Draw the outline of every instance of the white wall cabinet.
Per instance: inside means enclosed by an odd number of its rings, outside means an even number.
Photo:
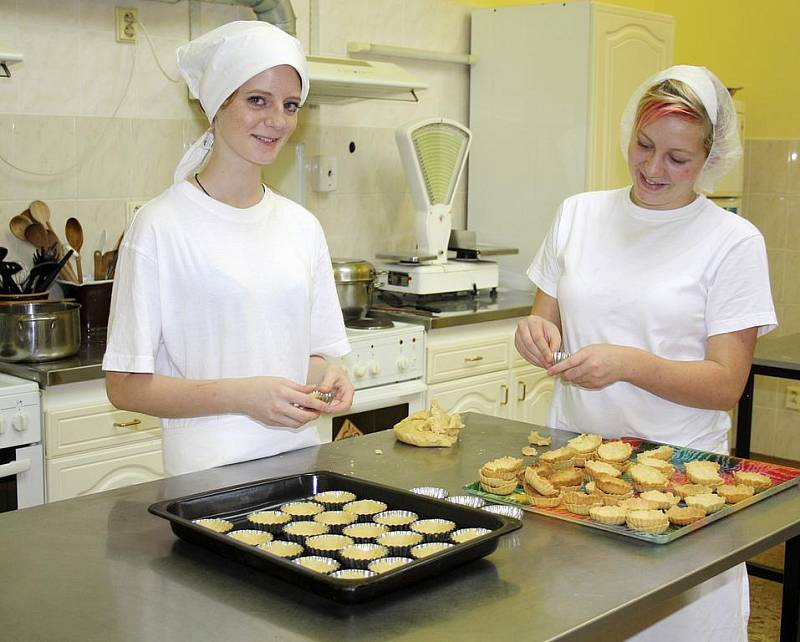
[[[48,502],[94,493],[162,478],[164,475],[159,418],[117,409],[107,400],[102,379],[78,384],[67,384],[46,389],[43,395],[46,495]]]
[[[519,255],[497,257],[501,270],[501,283],[516,287],[526,287],[525,270],[546,234],[560,202],[569,195],[589,190],[617,188],[631,183],[619,141],[619,118],[633,90],[651,74],[673,63],[674,17],[580,0],[574,2],[541,4],[473,10],[470,51],[478,59],[470,68],[470,128],[473,134],[468,181],[468,229],[475,231],[482,243],[519,247]]]
[[[473,412],[545,425],[552,395],[553,380],[542,369],[526,363],[516,352],[513,341],[516,319],[432,331],[428,334],[426,353],[426,380],[428,384],[428,404],[435,398],[446,412]]]

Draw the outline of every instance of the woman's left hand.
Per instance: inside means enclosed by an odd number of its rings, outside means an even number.
[[[326,363],[326,368],[320,381],[317,385],[317,389],[321,392],[334,392],[334,398],[329,405],[329,412],[339,414],[348,410],[351,406],[353,400],[354,390],[353,386],[344,371],[339,367],[333,364]]]
[[[601,389],[611,384],[625,380],[627,371],[634,355],[635,349],[623,346],[604,344],[596,344],[585,347],[574,353],[568,358],[546,370],[549,375],[561,377],[565,381],[587,389]]]

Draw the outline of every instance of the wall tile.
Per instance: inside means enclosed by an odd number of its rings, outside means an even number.
[[[749,201],[750,205],[746,217],[757,226],[764,236],[768,250],[778,250],[785,249],[787,242],[787,221],[786,198],[783,194],[761,193],[755,193],[750,195]]]
[[[21,83],[21,74],[25,68],[25,61],[15,64],[10,67],[11,78],[0,78],[0,113],[15,113],[19,112],[18,102]],[[9,16],[16,14],[8,8],[8,0],[6,0],[6,9],[3,8],[2,0],[0,0],[0,42],[14,51],[24,53],[18,45],[16,19]]]
[[[0,115],[0,199],[4,199],[11,198],[13,182],[17,176],[15,170],[2,160],[4,159],[13,163],[13,144],[12,140],[13,128],[13,116]]]
[[[764,455],[773,456],[777,456],[775,442],[775,431],[777,411],[775,409],[758,406],[754,406],[752,415],[751,442],[751,448],[752,452]]]
[[[84,31],[78,47],[78,74],[76,95],[79,101],[78,113],[83,116],[95,116],[110,117],[116,112],[117,117],[131,116],[136,113],[136,101],[133,82],[135,78],[137,47],[118,43],[110,36],[110,32]]]
[[[139,47],[137,51],[135,76],[133,82],[133,90],[136,102],[135,114],[145,118],[185,118],[190,115],[189,98],[188,92],[177,68],[175,51],[184,41],[180,39],[152,37],[155,53],[148,47]],[[153,55],[155,55],[169,78],[174,80],[169,80],[160,69]]]
[[[16,27],[18,17],[17,6],[17,0],[0,0],[0,24],[5,26],[9,25]]]
[[[797,411],[786,409],[776,411],[775,436],[775,446],[776,456],[786,459],[796,460],[800,460],[800,413]]]
[[[782,393],[783,387],[780,380],[773,377],[757,376],[755,378],[756,391],[753,398],[754,405],[776,409],[783,407],[783,400]]]
[[[78,118],[77,123],[78,152],[80,160],[78,183],[78,196],[83,199],[88,198],[122,198],[129,194],[130,176],[134,168],[144,163],[146,159],[130,162],[133,156],[128,153],[133,147],[131,124],[130,120],[95,118]]]
[[[787,169],[788,173],[787,184],[787,190],[791,193],[800,194],[800,141],[789,141],[787,157]]]
[[[795,303],[800,302],[800,251],[786,251],[784,257],[784,274],[782,294],[781,298],[782,302],[791,303]]]
[[[172,184],[174,170],[182,155],[182,140],[183,130],[181,121],[171,120],[149,120],[132,120],[132,142],[131,157],[146,159],[146,162],[138,164],[131,172],[128,194],[138,200],[152,198]]]
[[[787,303],[782,306],[782,314],[779,318],[781,323],[781,329],[782,331],[780,336],[784,336],[789,334],[800,333],[800,303]]]
[[[789,195],[786,199],[787,225],[787,237],[786,246],[789,250],[800,251],[800,195]]]
[[[185,42],[189,39],[189,30],[188,26],[189,6],[187,0],[183,0],[174,4],[152,1],[141,2],[139,10],[139,19],[144,26],[151,38],[161,36],[177,38]]]
[[[21,0],[18,4],[18,20],[20,27],[37,30],[43,33],[60,33],[66,30],[78,28],[79,4],[78,0]]]
[[[753,154],[750,167],[750,189],[755,192],[785,192],[788,184],[788,167],[787,160],[790,150],[789,142],[782,140],[764,140],[760,141],[752,141],[752,150]]]

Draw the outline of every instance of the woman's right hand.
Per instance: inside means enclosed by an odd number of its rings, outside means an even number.
[[[314,390],[314,386],[301,384],[281,377],[262,376],[231,380],[236,390],[238,411],[243,413],[260,422],[270,426],[297,428],[318,418],[323,410],[328,408],[327,404],[307,394]]]
[[[522,319],[518,322],[515,337],[515,346],[519,354],[527,361],[535,365],[546,369],[553,365],[552,354],[560,348],[562,339],[558,328],[552,321],[536,315],[531,315]]]

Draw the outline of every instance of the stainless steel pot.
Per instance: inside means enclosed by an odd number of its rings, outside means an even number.
[[[0,360],[11,362],[35,362],[55,360],[71,356],[79,350],[80,342],[79,304],[73,302],[57,301],[0,304]]]
[[[333,270],[337,293],[345,322],[364,318],[370,306],[377,273],[373,265],[367,261],[355,259],[332,259]]]

